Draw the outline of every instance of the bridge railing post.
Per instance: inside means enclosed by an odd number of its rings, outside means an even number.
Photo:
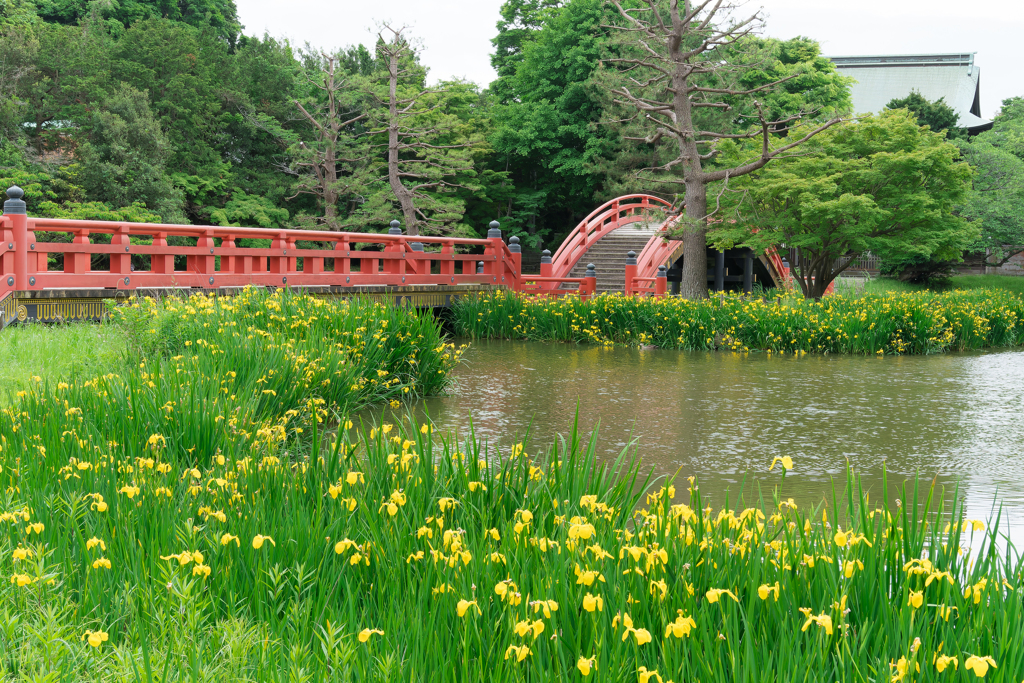
[[[334,272],[337,274],[344,274],[349,275],[351,271],[351,261],[350,257],[351,245],[346,238],[335,243],[334,248],[335,257],[334,258]]]
[[[667,267],[664,265],[660,265],[655,279],[655,295],[657,298],[661,298],[665,296],[667,289]]]
[[[14,248],[13,258],[10,271],[5,268],[5,272],[13,271],[13,288],[19,290],[25,290],[29,288],[29,249],[28,220],[26,204],[23,200],[24,192],[19,186],[12,186],[6,192],[8,198],[4,203],[4,214],[10,222]]]
[[[511,284],[513,291],[520,291],[522,278],[522,249],[519,238],[516,235],[509,238],[508,248],[511,255],[514,281]]]
[[[455,269],[455,262],[454,258],[455,252],[455,246],[453,241],[445,241],[440,252],[441,259],[439,262],[439,273],[450,277],[454,283]]]
[[[628,251],[626,256],[625,265],[625,270],[624,295],[628,297],[633,295],[633,281],[637,274],[637,260],[635,251]]]
[[[589,262],[585,275],[585,281],[586,293],[588,297],[596,295],[597,277],[595,264]],[[583,293],[581,288],[581,299]]]
[[[425,251],[423,243],[419,242],[409,242],[407,245],[407,259],[405,263],[407,271],[412,274],[427,275],[431,275],[431,262]]]
[[[505,278],[504,274],[505,270],[505,265],[503,257],[505,246],[501,233],[499,221],[491,221],[488,227],[487,238],[490,242],[489,246],[485,248],[485,274],[492,275],[492,284],[501,284]],[[506,281],[505,284],[513,284]]]
[[[553,268],[551,252],[545,249],[541,253],[539,269],[540,277],[545,278],[552,277]],[[545,282],[540,285],[540,289],[551,289],[555,287],[550,283]]]
[[[64,260],[64,272],[68,274],[84,274],[90,272],[91,268],[91,254],[74,252],[72,253],[65,253]],[[76,245],[85,245],[90,244],[90,231],[85,228],[76,232],[73,238],[72,243]]]

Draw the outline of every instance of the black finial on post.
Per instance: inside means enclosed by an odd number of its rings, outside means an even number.
[[[552,262],[551,251],[546,249],[541,252],[541,256],[540,263],[543,264],[551,264]]]
[[[424,248],[423,244],[419,242],[413,242],[409,244],[412,251],[417,252],[423,252]]]
[[[584,277],[597,277],[595,264],[591,263],[588,263],[586,272]]]
[[[635,251],[628,251],[626,257],[625,265],[637,265],[637,260]]]
[[[492,221],[489,225],[489,229],[487,235],[487,239],[499,238],[500,240],[501,236],[500,225],[498,221]]]
[[[479,261],[478,263],[477,261],[477,268],[476,270],[477,274],[483,274],[484,272],[484,263],[483,261]]]
[[[24,192],[19,186],[11,186],[6,192],[8,199],[4,202],[3,209],[3,214],[27,214],[27,205],[23,200]]]
[[[659,265],[658,270],[656,277],[661,278],[667,278],[667,267],[663,264],[664,265]]]
[[[390,224],[388,234],[394,235],[398,235],[402,234],[401,223],[397,220],[393,220]]]
[[[510,252],[515,253],[521,253],[522,249],[519,238],[516,236],[512,236],[509,240],[508,248]]]

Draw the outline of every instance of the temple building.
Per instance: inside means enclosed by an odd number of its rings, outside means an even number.
[[[980,104],[980,68],[974,64],[975,53],[845,56],[829,57],[841,74],[856,79],[851,88],[854,113],[881,112],[891,100],[904,98],[915,90],[930,102],[941,98],[959,114],[959,125],[974,134],[991,128],[992,122],[982,118]]]

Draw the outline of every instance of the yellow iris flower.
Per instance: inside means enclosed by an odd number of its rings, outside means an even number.
[[[464,617],[471,607],[476,608],[477,613],[481,613],[478,605],[475,600],[469,601],[462,599],[457,604],[457,613],[459,617]]]
[[[525,658],[531,654],[530,648],[525,645],[520,646],[510,645],[505,652],[505,659],[507,660],[514,656],[516,662],[522,662]]]
[[[987,673],[989,667],[994,669],[998,668],[995,661],[990,656],[980,657],[973,655],[966,659],[965,664],[965,670],[973,671],[978,678],[983,678]]]
[[[261,549],[265,542],[269,542],[272,546],[276,546],[273,537],[257,534],[252,541],[252,547],[257,550]]]
[[[722,589],[711,589],[706,592],[706,597],[709,603],[713,604],[718,602],[722,595],[726,595],[734,600],[734,602],[739,602],[737,597],[730,590]]]
[[[596,670],[596,657],[586,658],[581,656],[577,662],[577,667],[583,677],[589,676],[592,670]]]
[[[104,631],[97,631],[87,630],[82,636],[81,640],[87,640],[90,646],[94,648],[99,648],[102,644],[108,640],[108,633]]]
[[[385,635],[383,631],[378,629],[370,629],[366,628],[361,631],[358,635],[358,639],[360,643],[367,643],[370,639],[372,635],[376,634],[381,636]]]
[[[603,611],[603,599],[600,595],[595,596],[588,592],[583,599],[583,607],[587,612]]]

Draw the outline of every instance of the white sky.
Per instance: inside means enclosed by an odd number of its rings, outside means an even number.
[[[975,64],[981,68],[981,101],[983,117],[994,116],[1002,99],[1024,93],[1024,3],[1019,0],[891,0],[762,0],[768,18],[766,33],[779,39],[803,35],[819,40],[826,55],[898,54],[924,52],[977,52]],[[261,34],[266,31],[275,36],[288,38],[298,47],[308,42],[327,49],[361,43],[371,47],[376,36],[370,31],[380,19],[407,25],[424,46],[423,58],[432,79],[462,77],[485,86],[495,77],[489,60],[502,0],[338,0],[235,0],[247,34]]]

